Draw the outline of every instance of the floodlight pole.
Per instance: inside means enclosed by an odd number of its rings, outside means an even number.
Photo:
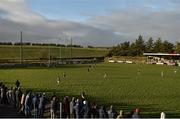
[[[49,43],[49,54],[48,52],[49,56],[49,67],[51,63],[51,48]]]
[[[23,62],[23,51],[22,44],[23,46],[22,42],[23,38],[22,40],[22,31],[20,31],[20,64],[24,63]]]
[[[72,37],[70,37],[71,43],[70,55],[71,61],[72,59],[72,44],[73,40],[72,42]]]
[[[59,54],[60,52],[59,56],[60,60],[62,57],[62,50],[60,45],[59,47]]]
[[[59,51],[60,55],[59,53],[60,56],[59,56],[61,60],[62,56],[62,46],[59,46]]]

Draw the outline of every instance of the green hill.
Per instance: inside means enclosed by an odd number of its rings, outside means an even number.
[[[45,60],[49,59],[49,50],[52,59],[65,58],[71,58],[71,49],[70,47],[66,47],[48,46],[23,46],[23,59],[28,60]],[[107,55],[108,51],[107,49],[103,49],[89,48],[72,48],[72,58],[85,58],[98,57],[102,57],[106,55]],[[20,46],[6,46],[2,45],[1,47],[0,45],[0,59],[1,61],[6,60],[19,60],[20,54]]]

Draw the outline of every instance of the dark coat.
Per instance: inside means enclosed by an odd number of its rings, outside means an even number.
[[[76,105],[74,107],[76,115],[76,118],[82,118],[83,117],[81,111],[82,113],[82,106],[80,102],[81,101],[77,101]]]
[[[44,109],[45,107],[45,96],[41,96],[39,99],[39,103],[38,108],[40,109]]]
[[[100,106],[102,107],[99,109],[99,118],[108,118],[108,115],[106,110],[104,106]]]
[[[89,103],[87,102],[88,103],[84,105],[82,109],[82,113],[84,118],[90,118],[91,116],[91,109]]]

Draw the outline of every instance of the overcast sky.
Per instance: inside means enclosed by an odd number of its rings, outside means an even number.
[[[20,38],[19,32],[23,30],[23,40],[26,42],[37,42],[60,43],[67,44],[71,42],[69,40],[71,35],[74,43],[86,46],[88,45],[99,46],[111,46],[121,42],[128,41],[133,41],[141,34],[146,39],[151,36],[156,40],[160,36],[163,40],[167,40],[174,43],[175,42],[180,41],[180,0],[0,0],[0,41],[5,41],[18,42]]]

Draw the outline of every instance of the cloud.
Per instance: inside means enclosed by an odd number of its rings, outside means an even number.
[[[5,11],[3,12],[7,14],[3,14],[3,19],[4,19],[15,22],[27,24],[31,24],[31,26],[33,21],[33,24],[37,23],[45,21],[43,20],[45,19],[41,16],[34,13],[29,10],[27,5],[26,4],[25,0],[1,0],[0,3],[0,10],[3,11]],[[2,18],[2,15],[1,16]]]
[[[176,9],[177,10],[163,10],[165,11],[159,10],[155,11],[149,8],[142,7],[140,8],[129,8],[125,10],[122,10],[112,11],[110,15],[106,16],[99,16],[89,19],[88,23],[93,26],[98,28],[109,29],[110,29],[119,33],[123,36],[125,36],[131,38],[135,38],[140,34],[144,35],[146,37],[150,37],[150,36],[163,38],[164,40],[168,40],[172,42],[178,41],[179,38],[180,40],[179,30],[180,32],[180,11]]]
[[[20,38],[20,31],[23,31],[23,40],[26,42],[38,42],[59,43],[68,43],[69,41],[67,40],[69,36],[67,36],[67,34],[72,36],[74,40],[73,41],[74,43],[84,45],[106,46],[112,45],[114,44],[113,42],[109,42],[109,39],[117,39],[118,35],[114,35],[114,33],[110,31],[106,30],[102,30],[86,24],[70,21],[57,20],[59,21],[51,20],[49,20],[36,13],[32,12],[28,7],[25,0],[1,0],[0,3],[0,41],[5,41],[18,42]]]
[[[140,7],[128,7],[125,9],[109,11],[109,13],[104,16],[94,16],[92,15],[90,19],[83,23],[70,21],[58,20],[49,20],[42,16],[32,11],[27,4],[25,0],[0,0],[0,41],[5,41],[18,42],[20,38],[20,31],[23,31],[23,40],[26,42],[37,42],[60,43],[64,43],[68,44],[70,41],[68,40],[69,36],[68,35],[72,36],[74,40],[73,41],[74,43],[82,45],[107,46],[111,46],[116,44],[120,42],[129,41],[135,40],[140,33],[147,38],[151,36],[156,37],[162,37],[162,39],[168,40],[172,42],[178,41],[180,38],[179,34],[180,28],[179,23],[180,25],[180,11],[177,5],[173,8],[175,9],[155,10],[152,8],[145,5]],[[166,3],[175,5],[179,0],[166,0]]]

